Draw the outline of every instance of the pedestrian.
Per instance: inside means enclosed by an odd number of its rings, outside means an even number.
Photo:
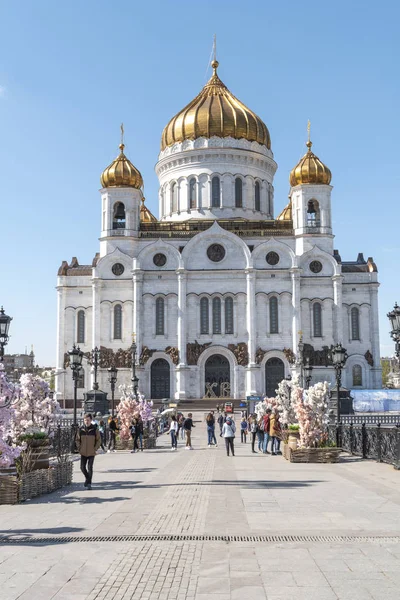
[[[81,457],[80,467],[85,479],[84,487],[90,490],[91,488],[93,472],[93,466],[95,455],[101,444],[101,439],[98,427],[92,423],[92,415],[88,413],[84,415],[84,424],[79,429],[76,438],[76,445]]]
[[[268,450],[268,446],[269,436],[270,424],[269,426],[270,419],[271,409],[267,409],[262,421],[262,426],[264,434],[263,445],[263,453],[266,454],[271,454]]]
[[[270,426],[271,448],[271,454],[274,455],[281,454],[280,450],[281,432],[281,428],[279,418],[279,414],[277,410],[274,410],[270,417]]]
[[[212,415],[214,421],[213,425],[212,436],[212,442],[217,448],[218,446],[215,434],[215,418],[214,411],[211,411],[211,415]]]
[[[220,429],[220,437],[222,437],[222,429],[225,421],[224,416],[221,412],[218,418],[218,422]]]
[[[105,443],[105,423],[103,419],[101,419],[99,423],[99,430],[101,441],[101,448],[103,452],[106,452]]]
[[[176,451],[177,447],[177,443],[178,423],[175,415],[171,415],[171,421],[168,433],[170,434],[171,438],[171,451]]]
[[[261,417],[257,422],[257,430],[258,448],[258,452],[262,452],[263,450],[264,431],[263,430],[263,418]]]
[[[192,413],[188,413],[188,415],[184,422],[184,427],[186,438],[186,445],[185,449],[189,450],[193,450],[191,443],[191,434],[192,428],[194,428],[195,427],[193,423],[192,417]]]
[[[109,436],[110,436],[107,453],[114,452],[116,452],[115,448],[116,442],[116,433],[119,431],[117,423],[115,417],[111,417],[109,420]]]
[[[137,420],[137,440],[139,441],[140,445],[140,450],[143,451],[143,442],[144,426],[143,421],[141,416],[139,415],[138,419]]]
[[[230,456],[230,449],[233,457],[235,456],[234,449],[234,440],[236,428],[234,421],[228,416],[222,428],[222,434],[225,439],[225,441],[227,456]]]
[[[211,412],[207,414],[206,421],[207,428],[208,442],[208,448],[210,448],[212,443],[214,430],[215,424],[215,420]]]
[[[252,453],[256,453],[255,448],[255,442],[257,437],[257,433],[258,427],[257,420],[255,415],[251,415],[253,416],[250,419],[250,423],[249,430],[250,428],[251,439]]]
[[[131,452],[132,453],[134,453],[139,450],[138,447],[138,422],[136,418],[134,418],[131,423],[130,430],[131,435],[133,442],[133,448]]]
[[[248,430],[248,425],[245,417],[242,417],[240,427],[241,425],[241,443],[246,443]]]
[[[179,421],[178,422],[180,426],[180,431],[181,439],[184,440],[185,438],[184,422],[185,420],[184,415],[181,413],[179,417]]]

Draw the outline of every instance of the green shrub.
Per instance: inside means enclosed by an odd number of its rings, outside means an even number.
[[[292,424],[288,426],[289,431],[299,431],[299,424]]]
[[[28,441],[34,440],[47,439],[49,435],[45,432],[34,432],[32,433],[26,433],[19,436],[18,441],[21,442],[30,442]]]

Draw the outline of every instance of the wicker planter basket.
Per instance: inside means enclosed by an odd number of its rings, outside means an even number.
[[[342,448],[332,448],[328,447],[324,448],[298,448],[294,451],[287,443],[283,443],[283,454],[284,458],[293,463],[334,463],[338,462],[340,453],[342,452]]]
[[[43,439],[32,439],[27,442],[27,447],[31,454],[32,470],[40,470],[49,468],[49,447],[50,443],[48,438]]]
[[[116,441],[116,447],[115,445],[116,450],[133,450],[133,439],[131,438],[128,440],[122,440],[118,437]],[[156,437],[143,437],[143,449],[154,449],[156,446]]]
[[[18,479],[14,469],[14,474],[0,474],[0,504],[14,504],[48,493],[72,483],[73,463],[69,461],[68,462],[52,465],[47,469],[37,469],[28,473],[24,473]]]

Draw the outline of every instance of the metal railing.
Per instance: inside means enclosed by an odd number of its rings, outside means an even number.
[[[362,415],[341,415],[340,419],[342,424],[351,425],[349,424],[357,425],[361,425],[364,423],[367,425],[377,425],[378,423],[381,425],[400,425],[400,414],[388,414],[374,413],[376,414]]]
[[[358,456],[364,459],[373,459],[379,462],[393,464],[396,469],[400,469],[400,425],[389,427],[381,427],[380,423],[373,425],[367,425],[365,422],[360,425],[338,423],[338,425],[332,425],[328,427],[329,436],[329,440],[345,451],[353,455]]]

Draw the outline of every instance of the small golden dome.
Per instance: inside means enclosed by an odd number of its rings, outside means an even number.
[[[142,203],[140,209],[140,221],[143,223],[155,223],[159,221],[157,219],[145,205],[145,199],[143,196],[142,201]]]
[[[263,121],[232,94],[220,79],[217,74],[218,61],[213,60],[212,65],[214,73],[197,97],[193,100],[175,116],[169,122],[162,133],[161,150],[177,142],[181,142],[187,139],[193,140],[202,137],[209,138],[213,136],[222,137],[231,137],[237,139],[246,139],[250,141],[255,141],[270,148],[271,144],[270,136],[267,128]]]
[[[292,187],[304,184],[323,184],[328,185],[330,184],[332,175],[330,169],[311,151],[312,143],[309,139],[307,143],[308,150],[291,172],[289,180]]]
[[[120,154],[102,173],[100,181],[103,188],[114,187],[130,187],[140,189],[143,185],[143,180],[140,172],[127,158],[124,153],[124,145],[122,142],[119,146],[120,150]]]
[[[292,219],[292,203],[290,199],[289,202],[282,211],[276,219],[278,221],[291,221]]]

